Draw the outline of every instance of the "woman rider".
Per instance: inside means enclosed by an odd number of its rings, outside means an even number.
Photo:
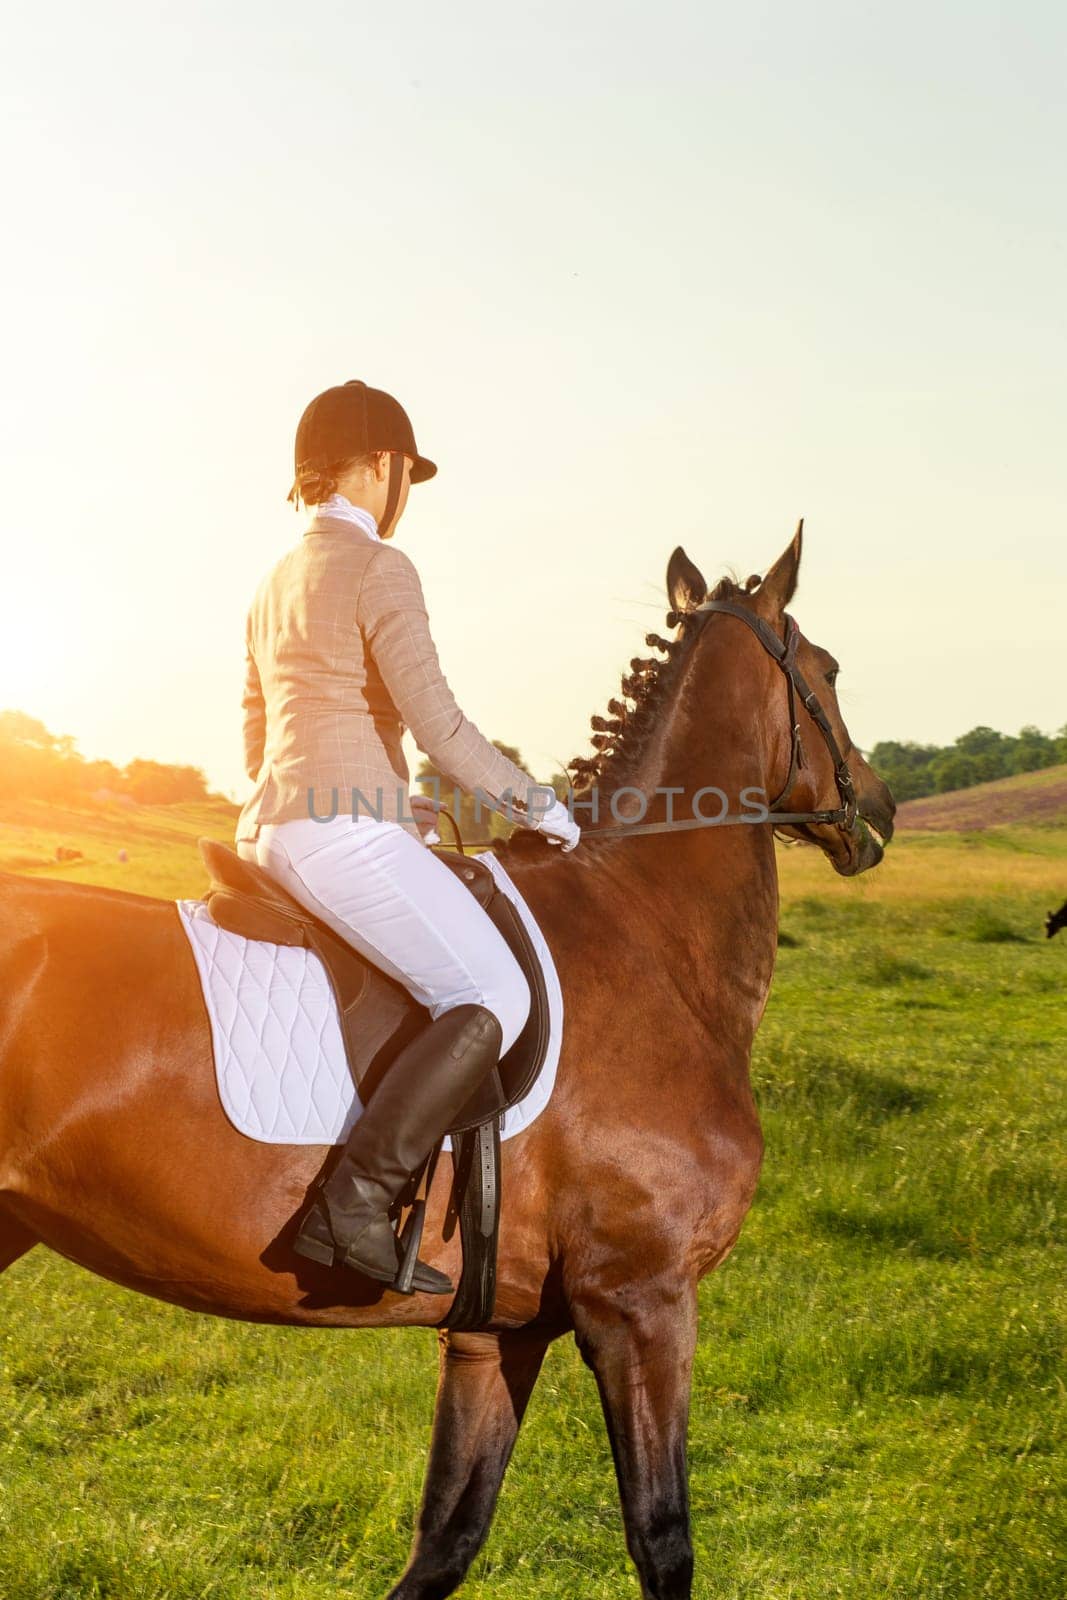
[[[570,851],[580,834],[566,807],[491,744],[461,712],[440,669],[416,569],[408,556],[389,544],[406,506],[409,486],[433,477],[437,467],[419,454],[408,415],[392,396],[354,380],[316,396],[297,425],[292,501],[306,503],[311,514],[304,537],[263,578],[248,614],[244,722],[246,769],[256,784],[237,825],[237,847],[428,1008],[432,1020],[400,1053],[351,1130],[344,1152],[302,1220],[293,1248],[325,1265],[339,1263],[390,1285],[399,1271],[399,1247],[387,1213],[408,1181],[522,1029],[531,1004],[528,985],[504,938],[470,893],[430,850],[412,813],[401,737],[405,725],[436,768],[462,788]],[[420,1260],[413,1285],[418,1292],[451,1293],[451,1280]]]

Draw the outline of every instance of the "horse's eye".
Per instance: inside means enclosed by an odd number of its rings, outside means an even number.
[[[831,688],[834,688],[838,679],[840,668],[834,667],[825,674],[826,681]]]

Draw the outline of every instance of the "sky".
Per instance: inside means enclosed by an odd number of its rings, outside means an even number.
[[[602,710],[647,629],[664,629],[666,560],[680,542],[708,578],[765,570],[806,517],[802,582],[792,609],[804,630],[841,660],[840,701],[854,739],[948,742],[973,725],[1067,724],[1064,660],[1067,214],[1061,162],[1067,143],[1067,12],[1051,3],[813,1],[490,5],[307,3],[60,4],[19,8],[5,24],[0,160],[8,228],[0,269],[5,329],[0,411],[0,706],[24,709],[95,757],[192,762],[223,792],[244,798],[239,707],[245,613],[258,580],[304,528],[287,502],[296,420],[314,393],[357,376],[400,397],[440,475],[414,491],[397,537],[420,569],[439,655],[461,706],[487,735],[516,744],[539,777],[587,748],[589,713]]]

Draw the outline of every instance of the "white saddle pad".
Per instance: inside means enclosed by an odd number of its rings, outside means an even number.
[[[323,965],[317,956],[302,948],[252,941],[217,927],[201,900],[179,900],[176,905],[197,965],[210,1023],[219,1096],[227,1117],[241,1133],[262,1142],[296,1145],[341,1144],[362,1110],[348,1067],[336,1005]],[[497,857],[487,853],[480,858],[517,908],[544,969],[550,1016],[550,1039],[542,1072],[527,1096],[503,1117],[502,1138],[511,1138],[528,1128],[547,1104],[554,1085],[561,1044],[563,1015],[562,994],[553,959],[534,917]]]

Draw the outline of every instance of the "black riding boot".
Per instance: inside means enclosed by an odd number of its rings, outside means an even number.
[[[388,1069],[351,1132],[343,1155],[320,1189],[295,1238],[294,1249],[302,1256],[329,1266],[338,1261],[375,1280],[392,1284],[400,1266],[399,1246],[388,1213],[412,1175],[462,1111],[485,1076],[498,1063],[503,1031],[498,1020],[486,1007],[466,1003],[443,1013],[413,1039]],[[414,1292],[451,1293],[451,1279],[419,1260],[413,1284]]]

